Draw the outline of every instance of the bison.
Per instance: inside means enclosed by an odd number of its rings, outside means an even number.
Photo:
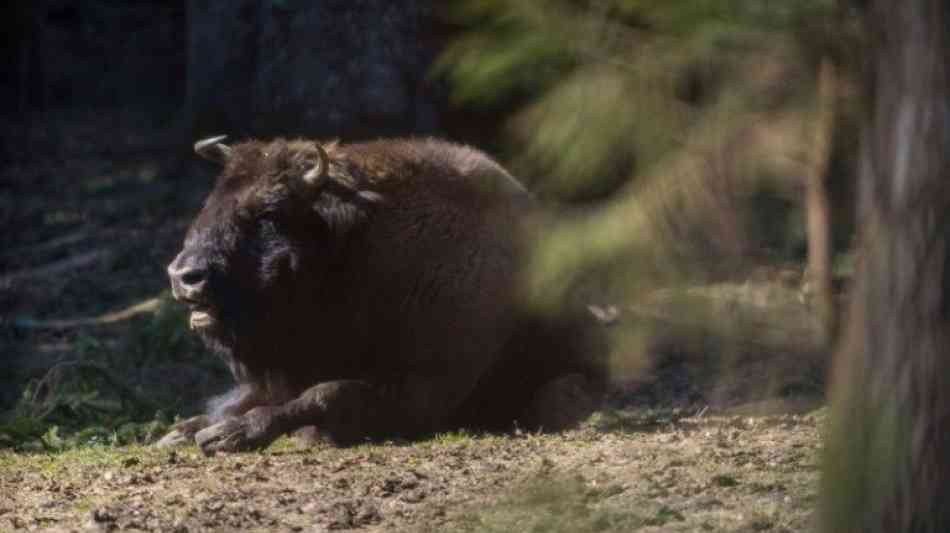
[[[210,195],[188,231],[182,249],[167,268],[174,298],[190,308],[190,327],[225,361],[238,385],[231,392],[210,401],[208,412],[180,423],[159,442],[163,445],[195,441],[205,452],[246,450],[264,447],[281,435],[297,432],[344,445],[375,438],[410,437],[450,428],[497,429],[520,427],[557,430],[572,424],[596,406],[604,388],[604,348],[594,320],[573,311],[538,312],[525,304],[520,286],[528,243],[527,222],[539,208],[524,187],[495,161],[476,149],[437,140],[385,140],[348,144],[296,140],[248,141],[229,146],[218,136],[195,143],[196,153],[224,167]]]

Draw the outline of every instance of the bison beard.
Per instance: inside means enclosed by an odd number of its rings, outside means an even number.
[[[191,325],[226,362],[238,384],[233,391],[211,402],[208,413],[179,423],[159,445],[196,441],[205,452],[263,448],[279,436],[301,430],[342,445],[372,438],[416,435],[451,427],[506,429],[516,422],[530,428],[557,430],[572,425],[596,406],[604,387],[604,351],[591,317],[567,313],[532,314],[518,297],[526,222],[535,205],[523,187],[493,160],[473,149],[434,140],[396,140],[344,145],[305,141],[244,142],[231,147],[217,137],[196,143],[197,153],[224,166],[211,195],[189,230],[182,250],[168,268],[174,297],[191,308]]]

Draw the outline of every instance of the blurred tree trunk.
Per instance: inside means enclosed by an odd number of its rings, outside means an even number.
[[[364,0],[360,2],[280,2],[265,0],[190,0],[187,4],[188,37],[186,95],[181,128],[191,133],[189,137],[228,133],[237,138],[252,136],[330,136],[348,139],[414,134],[432,134],[437,126],[435,85],[425,81],[436,50],[428,50],[423,38],[430,30],[433,8],[427,0]]]
[[[217,2],[206,0],[193,0],[186,4],[187,44],[187,61],[185,87],[185,103],[181,123],[182,138],[190,140],[196,136],[226,133],[243,136],[248,123],[255,117],[251,103],[251,84],[258,71],[257,35],[263,3],[256,0],[234,0],[226,2]]]
[[[836,316],[832,291],[831,252],[831,214],[826,182],[831,153],[832,135],[835,119],[837,85],[835,65],[827,58],[821,62],[818,79],[818,113],[814,135],[814,145],[805,184],[805,200],[808,255],[808,278],[811,285],[814,305],[821,327],[821,343],[826,346],[833,337],[836,329]]]
[[[871,111],[864,130],[860,176],[859,218],[863,233],[861,253],[852,294],[849,323],[836,364],[832,395],[832,428],[825,447],[821,523],[823,531],[950,532],[950,334],[947,329],[950,312],[950,96],[950,4],[944,0],[874,0],[870,5],[868,35],[877,40],[870,71]]]
[[[18,1],[11,6],[6,14],[13,19],[8,24],[7,31],[13,33],[19,49],[17,90],[18,94],[17,111],[26,116],[32,109],[45,109],[47,101],[47,92],[43,61],[43,35],[48,7],[46,0],[35,0],[31,2]]]

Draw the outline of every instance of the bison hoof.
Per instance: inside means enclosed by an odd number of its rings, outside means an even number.
[[[267,408],[257,408],[242,416],[233,417],[201,430],[195,436],[195,440],[205,455],[212,455],[217,452],[234,452],[255,450],[263,448],[270,444],[277,436],[272,433],[272,416]]]
[[[194,439],[193,435],[188,435],[176,429],[173,429],[156,442],[154,443],[154,447],[163,448],[188,445],[194,443]]]
[[[194,444],[195,440],[195,434],[202,429],[211,425],[210,419],[205,415],[199,415],[173,425],[171,429],[167,434],[153,445],[160,448]]]

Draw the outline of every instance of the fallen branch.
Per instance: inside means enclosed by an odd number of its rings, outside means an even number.
[[[26,318],[14,319],[12,323],[13,327],[24,329],[69,329],[79,327],[105,325],[129,319],[138,315],[155,312],[161,304],[161,298],[154,297],[118,311],[106,313],[96,317],[84,317],[72,319],[66,319],[38,320]]]

